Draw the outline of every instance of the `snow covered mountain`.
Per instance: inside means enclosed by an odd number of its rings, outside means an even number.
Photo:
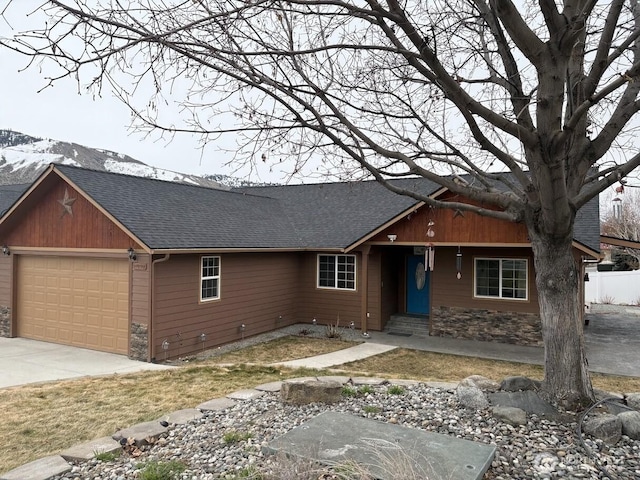
[[[214,179],[180,173],[149,166],[128,156],[114,152],[86,147],[78,144],[38,138],[9,130],[0,130],[0,185],[31,183],[50,163],[58,163],[149,178],[201,185],[207,187],[227,189],[237,183],[238,179],[217,174]]]

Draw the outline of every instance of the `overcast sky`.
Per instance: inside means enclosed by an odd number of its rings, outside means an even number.
[[[46,84],[44,77],[46,73],[33,66],[20,73],[29,60],[16,53],[0,48],[0,129],[9,129],[33,136],[76,143],[90,147],[105,149],[125,154],[150,165],[181,172],[198,174],[219,173],[231,174],[246,178],[250,173],[246,170],[235,172],[222,166],[229,158],[228,154],[218,151],[216,144],[210,144],[203,152],[196,136],[181,134],[175,137],[170,143],[155,136],[148,138],[129,130],[130,114],[127,108],[109,92],[104,92],[102,98],[93,99],[89,94],[79,95],[77,84],[71,80],[60,81],[55,86],[38,93]],[[16,31],[23,30],[28,23],[24,20],[26,12],[42,2],[38,0],[20,0],[14,3],[7,16],[12,26],[0,18],[0,37],[10,37]],[[266,168],[260,172],[251,174],[251,181],[281,181],[284,176],[280,171],[271,172]],[[231,149],[235,143],[233,138],[227,137],[218,145]]]

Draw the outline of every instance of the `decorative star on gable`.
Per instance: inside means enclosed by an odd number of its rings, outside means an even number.
[[[459,216],[464,218],[465,216],[462,210],[458,209],[455,209],[454,212],[453,217],[454,219]]]
[[[62,206],[63,208],[61,216],[61,219],[66,214],[73,216],[72,206],[73,204],[76,200],[76,198],[72,198],[69,196],[68,189],[65,188],[64,197],[58,201]]]

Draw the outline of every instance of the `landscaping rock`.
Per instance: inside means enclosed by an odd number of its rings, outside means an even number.
[[[540,384],[540,383],[533,380],[527,377],[521,376],[511,376],[509,377],[505,377],[501,383],[500,390],[510,392],[537,390]]]
[[[602,414],[590,419],[583,423],[583,430],[585,433],[602,440],[606,443],[611,445],[615,444],[620,440],[622,433],[622,424],[621,420],[618,416],[609,414]]]
[[[627,401],[627,405],[636,410],[640,410],[640,393],[631,393],[626,396]]]
[[[634,440],[640,440],[640,412],[636,411],[628,411],[617,414],[617,416],[620,420],[622,425],[622,433],[628,436]]]
[[[545,401],[535,391],[527,390],[526,391],[506,392],[501,392],[489,393],[487,397],[492,406],[511,407],[518,408],[532,414],[542,417],[555,419],[559,418],[559,413],[552,405]]]
[[[283,402],[295,405],[303,405],[313,403],[321,403],[328,404],[335,403],[341,400],[342,384],[337,382],[329,382],[314,380],[310,380],[305,382],[297,382],[293,383],[287,382],[283,383],[280,391]]]
[[[479,375],[474,375],[467,377],[460,382],[459,385],[469,387],[475,387],[480,389],[484,391],[494,392],[500,389],[500,384],[493,380],[483,376]]]
[[[456,392],[460,405],[466,408],[473,409],[483,409],[488,407],[489,403],[484,393],[477,387],[459,385],[456,390]]]
[[[492,408],[493,416],[497,419],[504,422],[514,426],[525,425],[527,422],[527,415],[525,411],[521,409],[513,407],[504,407],[496,406]]]

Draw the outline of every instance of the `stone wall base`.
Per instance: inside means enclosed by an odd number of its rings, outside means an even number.
[[[541,320],[538,314],[515,312],[501,312],[493,310],[441,306],[433,308],[430,315],[430,331],[433,336],[460,338],[533,346],[542,346]]]
[[[11,337],[11,308],[0,305],[0,337]]]
[[[148,326],[146,325],[133,322],[131,325],[131,330],[129,348],[129,358],[141,361],[148,361],[148,347],[149,343],[148,334]]]

